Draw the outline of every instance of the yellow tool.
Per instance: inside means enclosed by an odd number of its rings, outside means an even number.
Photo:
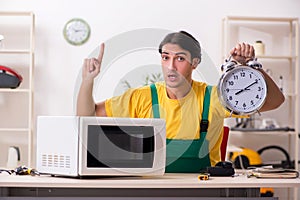
[[[203,173],[199,175],[198,176],[198,180],[206,180],[204,181],[209,180],[209,174],[207,173]]]
[[[14,171],[15,174],[18,175],[30,175],[34,176],[36,175],[40,175],[38,171],[34,169],[26,167],[27,166],[19,166],[21,167],[17,167]]]

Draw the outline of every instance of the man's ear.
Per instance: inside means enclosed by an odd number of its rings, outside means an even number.
[[[194,70],[198,65],[200,63],[200,59],[198,58],[193,58],[192,61],[192,66]]]

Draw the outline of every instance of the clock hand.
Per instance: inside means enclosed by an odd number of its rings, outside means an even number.
[[[253,85],[258,83],[257,79],[256,81],[252,83],[243,89],[235,93],[235,95],[237,95],[241,93],[246,90],[249,90],[249,86],[250,87]]]
[[[81,32],[85,30],[82,29],[74,29],[74,32]]]
[[[258,80],[254,80],[256,81],[254,82],[245,88],[245,90],[252,86],[253,85],[258,83]]]
[[[243,88],[245,89],[242,89],[235,93],[235,95],[237,95],[241,93],[246,90],[251,90],[247,88]]]

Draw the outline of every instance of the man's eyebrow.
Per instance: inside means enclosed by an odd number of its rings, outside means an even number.
[[[184,52],[176,52],[175,55],[183,55],[181,54],[186,55],[188,54]],[[169,54],[171,53],[167,52],[163,51],[162,54]],[[171,54],[173,54],[172,52]]]

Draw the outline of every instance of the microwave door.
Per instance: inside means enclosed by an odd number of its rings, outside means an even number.
[[[85,128],[86,135],[83,133],[84,139],[82,151],[84,166],[84,174],[89,175],[125,175],[145,171],[153,167],[154,157],[154,147],[155,143],[154,138],[154,129],[152,126],[110,125],[89,124]]]

